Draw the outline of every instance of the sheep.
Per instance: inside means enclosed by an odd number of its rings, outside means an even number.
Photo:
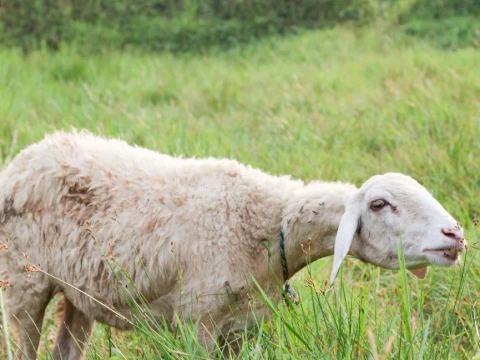
[[[53,352],[54,359],[81,359],[95,320],[120,329],[131,329],[133,317],[119,277],[110,265],[114,263],[121,267],[156,317],[175,329],[176,318],[199,320],[198,339],[210,350],[215,348],[216,340],[237,330],[254,326],[249,316],[247,296],[253,277],[272,299],[280,300],[281,292],[275,284],[286,282],[310,262],[333,254],[333,266],[330,279],[332,284],[347,254],[382,268],[399,269],[398,250],[402,245],[406,267],[422,279],[428,265],[449,266],[456,263],[466,244],[461,227],[424,187],[409,176],[394,173],[373,176],[358,189],[349,183],[312,181],[308,183],[285,176],[274,176],[229,159],[197,159],[172,157],[139,147],[133,147],[122,141],[94,136],[87,132],[55,132],[22,151],[0,174],[0,274],[5,293],[11,322],[18,325],[18,358],[35,359],[45,308],[55,294],[64,293],[64,315]],[[268,317],[269,310],[261,302],[256,304],[256,316]]]

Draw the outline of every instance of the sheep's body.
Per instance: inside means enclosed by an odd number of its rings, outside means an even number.
[[[129,324],[95,301],[75,289],[84,291],[97,300],[114,308],[126,317],[130,317],[125,294],[119,291],[119,280],[128,285],[129,281],[113,274],[111,266],[116,263],[129,274],[138,290],[153,307],[153,312],[173,323],[173,311],[190,304],[187,314],[195,319],[202,314],[209,314],[222,326],[230,326],[233,319],[228,303],[231,299],[220,294],[233,292],[238,296],[246,291],[245,285],[248,274],[257,267],[257,260],[264,247],[260,240],[278,238],[282,212],[289,195],[303,184],[288,177],[273,177],[230,160],[198,160],[173,158],[140,148],[134,148],[121,141],[103,139],[86,134],[57,133],[23,151],[0,175],[0,242],[7,244],[12,252],[23,256],[17,257],[7,251],[0,251],[0,269],[7,269],[11,286],[7,293],[12,300],[8,308],[13,315],[46,302],[56,291],[62,291],[75,308],[94,319],[119,328],[127,328]],[[24,268],[28,263],[39,264],[41,269],[52,276],[39,272],[26,273]],[[28,297],[29,301],[17,301]],[[183,294],[180,300],[180,285]]]
[[[184,293],[201,297],[206,294],[217,294],[227,280],[231,287],[244,282],[240,274],[246,274],[254,268],[257,255],[264,249],[260,240],[278,237],[282,210],[290,192],[302,185],[287,178],[276,178],[229,160],[205,160],[175,159],[138,148],[133,148],[120,141],[107,141],[87,135],[56,134],[24,151],[0,176],[0,223],[2,227],[2,242],[9,242],[11,251],[27,254],[31,263],[40,265],[42,270],[84,291],[101,302],[122,309],[125,305],[124,296],[115,289],[119,284],[106,261],[112,257],[130,276],[147,301],[159,301],[169,310],[179,302],[180,269]],[[34,290],[40,284],[46,287],[61,289],[77,308],[92,317],[115,326],[124,326],[114,314],[74,289],[40,273],[32,274],[35,278],[26,283],[21,278],[11,281],[12,285],[19,283]],[[2,251],[10,273],[16,267],[19,273],[24,272],[25,258],[16,259]],[[160,284],[156,289],[151,284]]]
[[[54,353],[56,357],[78,358],[82,352],[70,336],[86,341],[94,319],[119,328],[128,328],[131,315],[125,292],[134,290],[127,276],[150,305],[154,314],[175,327],[175,314],[202,320],[200,339],[210,347],[218,335],[243,327],[248,320],[247,285],[251,275],[274,297],[279,291],[266,286],[283,277],[277,248],[281,225],[285,230],[290,275],[304,267],[307,260],[300,245],[312,238],[311,253],[313,260],[333,253],[335,235],[347,203],[357,189],[352,185],[336,183],[313,183],[306,186],[300,181],[272,176],[230,160],[173,158],[140,148],[134,148],[121,141],[103,139],[84,133],[56,133],[23,151],[0,175],[0,242],[7,245],[9,249],[0,251],[0,279],[9,281],[11,288],[7,290],[9,312],[20,321],[29,338],[36,337],[33,325],[40,326],[45,306],[55,293],[63,291],[67,304],[65,318]],[[26,357],[34,357],[36,339],[22,340]],[[349,253],[372,262],[354,241]],[[269,266],[263,239],[273,244]],[[28,264],[39,265],[41,271],[29,272]],[[256,310],[259,316],[267,312],[260,302]],[[128,320],[123,319],[100,303],[114,309]]]

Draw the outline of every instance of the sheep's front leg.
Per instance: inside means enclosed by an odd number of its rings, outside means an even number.
[[[54,360],[67,359],[72,360],[81,359],[83,356],[84,349],[92,332],[94,321],[86,316],[85,314],[76,308],[74,306],[69,300],[65,298],[64,315],[59,331],[53,353]]]
[[[200,345],[211,354],[215,351],[216,347],[216,341],[219,335],[218,331],[215,331],[215,327],[211,323],[202,321],[198,326],[197,335]]]
[[[230,332],[225,334],[221,334],[216,326],[202,322],[199,326],[197,335],[200,343],[212,356],[215,353],[217,348],[220,349],[224,359],[233,359],[237,358],[242,348],[243,340],[240,333]]]
[[[219,343],[220,347],[222,350],[222,354],[224,359],[234,359],[238,357],[242,348],[243,344],[243,339],[240,333],[232,332],[220,336]]]

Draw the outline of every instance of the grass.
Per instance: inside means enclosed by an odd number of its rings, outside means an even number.
[[[359,185],[373,174],[394,171],[410,174],[424,184],[452,215],[464,225],[470,246],[461,265],[451,269],[432,268],[426,280],[420,281],[405,273],[382,270],[350,258],[341,274],[341,280],[332,291],[324,292],[331,259],[322,259],[298,274],[292,284],[302,299],[299,306],[288,308],[265,299],[275,314],[270,321],[258,323],[258,332],[251,334],[240,358],[273,359],[319,358],[324,359],[472,359],[480,350],[478,322],[480,280],[477,274],[480,262],[475,244],[480,238],[471,220],[479,217],[480,159],[480,50],[468,47],[457,51],[448,51],[401,33],[337,28],[262,41],[246,47],[200,54],[153,54],[108,51],[86,56],[72,47],[63,48],[59,53],[37,52],[24,56],[19,51],[0,49],[0,167],[4,165],[25,146],[42,138],[45,132],[73,126],[113,136],[166,153],[190,156],[231,157],[275,174],[288,173],[300,178],[349,181]],[[155,325],[142,322],[135,331],[123,333],[97,324],[87,355],[87,359],[158,359],[205,358],[206,354],[199,346],[193,331],[195,324],[183,324],[176,333],[165,332]],[[42,345],[51,347],[55,330],[52,305],[45,323]],[[0,357],[5,358],[4,341],[1,337]]]

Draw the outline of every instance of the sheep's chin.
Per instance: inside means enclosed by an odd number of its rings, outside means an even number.
[[[428,268],[426,266],[425,268],[413,269],[409,269],[410,272],[418,278],[423,280],[426,276],[428,272]]]

